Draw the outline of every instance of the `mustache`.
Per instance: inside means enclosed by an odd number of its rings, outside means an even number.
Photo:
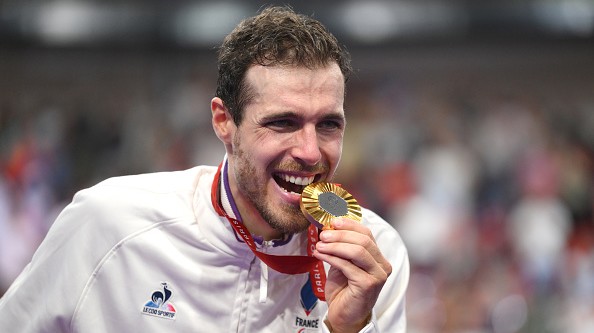
[[[277,165],[275,169],[280,170],[292,172],[318,173],[326,173],[330,170],[330,166],[326,163],[318,163],[315,165],[304,165],[294,161],[290,161],[288,162],[284,162]]]

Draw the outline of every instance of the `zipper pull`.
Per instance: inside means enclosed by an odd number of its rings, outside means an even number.
[[[268,267],[264,262],[260,261],[261,274],[260,275],[260,285],[259,302],[262,303],[266,303],[267,299],[268,289]]]

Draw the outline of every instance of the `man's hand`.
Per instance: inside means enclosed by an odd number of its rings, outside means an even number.
[[[355,222],[348,219],[338,218],[331,223],[334,230],[325,230],[321,232],[314,256],[323,261],[328,263],[331,267],[327,277],[326,288],[326,299],[328,303],[328,311],[327,324],[334,333],[357,332],[365,326],[370,319],[372,309],[386,280],[392,271],[392,267],[380,251],[369,229],[361,224]]]

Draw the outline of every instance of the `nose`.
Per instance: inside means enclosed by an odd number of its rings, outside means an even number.
[[[295,133],[294,144],[291,151],[294,158],[306,165],[314,165],[320,162],[322,158],[322,153],[320,147],[319,140],[315,126],[305,126]]]

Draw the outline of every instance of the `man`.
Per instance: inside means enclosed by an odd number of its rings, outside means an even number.
[[[271,7],[244,21],[225,39],[219,53],[219,76],[217,92],[211,103],[213,129],[226,148],[226,156],[219,168],[200,166],[184,171],[113,178],[78,193],[71,204],[61,213],[31,262],[0,301],[0,327],[11,332],[397,332],[405,332],[404,296],[408,280],[408,256],[399,235],[384,221],[369,210],[363,210],[363,224],[337,217],[332,224],[333,229],[319,232],[319,241],[299,207],[300,193],[308,183],[332,180],[341,155],[343,135],[346,123],[343,106],[346,80],[351,70],[348,56],[335,39],[320,23],[286,8]],[[317,266],[318,259],[326,264]]]

